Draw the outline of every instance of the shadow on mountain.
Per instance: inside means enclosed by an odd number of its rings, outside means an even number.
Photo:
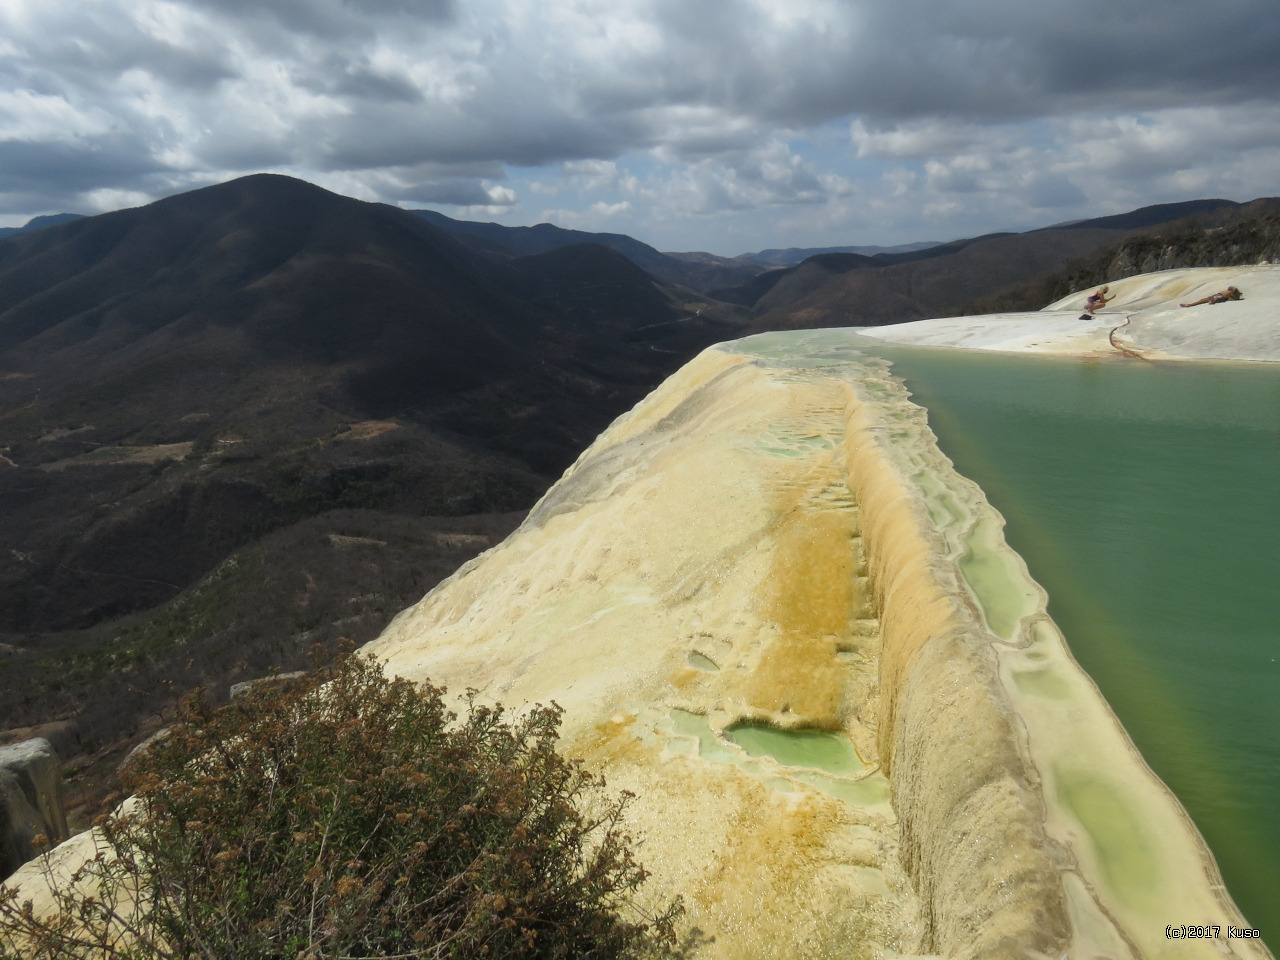
[[[1029,285],[1126,238],[1164,230],[1193,216],[1199,224],[1214,226],[1235,215],[1242,205],[1228,200],[1199,200],[1152,206],[1126,213],[1019,233],[998,233],[894,253],[879,253],[869,257],[852,254],[825,254],[808,258],[797,266],[769,271],[735,287],[713,290],[713,296],[751,311],[753,330],[813,328],[835,326],[877,326],[957,314],[1003,290]]]
[[[485,257],[411,212],[343,198],[297,180],[261,174],[146,205],[0,239],[0,541],[7,547],[0,559],[0,726],[17,726],[115,711],[116,724],[96,720],[84,732],[86,749],[121,733],[159,702],[147,685],[160,676],[226,685],[269,666],[249,650],[270,650],[278,665],[296,664],[316,635],[292,623],[290,591],[245,594],[233,604],[260,604],[239,632],[217,627],[175,634],[169,625],[220,565],[326,516],[362,516],[368,538],[405,543],[377,554],[425,571],[420,577],[397,577],[389,560],[357,565],[338,578],[327,547],[280,550],[273,557],[340,608],[347,595],[380,595],[379,618],[346,631],[367,640],[398,610],[491,540],[438,538],[440,523],[466,522],[490,539],[513,522],[604,427],[698,350],[741,329],[734,310],[687,291],[667,287],[610,248],[580,244],[526,257]],[[97,666],[85,673],[67,667],[86,659]],[[106,692],[130,689],[135,703]]]
[[[647,244],[626,235],[572,230],[546,223],[528,227],[509,227],[498,224],[456,220],[432,210],[414,210],[413,213],[447,232],[478,252],[488,256],[520,257],[546,253],[566,247],[593,244],[614,249],[643,270],[666,283],[678,285],[700,292],[745,282],[765,268],[762,264],[740,258],[731,259],[703,253],[687,254],[662,253]]]

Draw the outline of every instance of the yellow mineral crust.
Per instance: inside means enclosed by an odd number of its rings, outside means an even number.
[[[610,788],[635,792],[632,819],[654,902],[683,894],[690,923],[709,939],[699,956],[732,958],[885,956],[916,953],[923,938],[920,910],[897,851],[897,826],[875,746],[878,636],[843,447],[850,388],[837,377],[789,377],[730,352],[709,350],[614,425],[575,464],[506,543],[484,554],[395,620],[367,650],[386,659],[388,672],[469,688],[512,706],[554,700],[565,707],[565,748],[607,775]],[[834,731],[857,749],[860,770],[832,773],[822,758],[751,756],[724,735],[743,721],[764,721],[780,728]]]
[[[636,797],[630,824],[652,876],[647,895],[656,903],[680,893],[708,957],[1265,957],[1257,942],[1165,940],[1165,924],[1190,916],[1244,926],[1202,841],[1177,802],[1150,772],[1044,612],[1046,596],[1002,539],[1003,520],[939,452],[924,416],[880,362],[859,356],[845,330],[758,336],[705,351],[600,436],[506,542],[478,557],[400,616],[368,648],[395,674],[473,689],[513,707],[554,700],[565,708],[564,747]]]

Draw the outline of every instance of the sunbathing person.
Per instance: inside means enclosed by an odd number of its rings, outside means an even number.
[[[1225,302],[1231,300],[1238,300],[1242,299],[1242,294],[1236,286],[1229,286],[1224,290],[1190,303],[1181,303],[1180,306],[1184,308],[1191,307],[1208,303],[1216,304]]]
[[[1096,310],[1104,306],[1111,300],[1115,299],[1115,294],[1108,298],[1106,295],[1110,287],[1105,284],[1087,298],[1085,309],[1087,314],[1092,316]]]

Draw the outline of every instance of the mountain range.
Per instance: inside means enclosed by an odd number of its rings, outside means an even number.
[[[345,198],[290,177],[256,175],[99,216],[44,218],[0,239],[0,670],[0,724],[10,739],[40,729],[77,757],[72,776],[99,786],[120,751],[160,721],[176,690],[202,683],[224,692],[229,683],[300,665],[310,645],[372,639],[388,619],[473,555],[497,542],[606,425],[708,344],[767,329],[885,323],[956,312],[972,297],[1034,278],[1119,239],[1192,215],[1211,221],[1240,207],[1228,201],[1194,201],[1036,231],[869,252],[825,249],[790,266],[767,269],[804,251],[764,251],[754,259],[664,253],[624,235],[474,223]]]
[[[82,219],[82,215],[67,213],[54,214],[34,217],[25,224],[18,227],[0,227],[0,238],[32,232],[62,223]]]

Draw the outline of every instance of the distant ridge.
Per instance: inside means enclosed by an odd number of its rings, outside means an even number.
[[[767,270],[794,266],[811,257],[832,254],[852,254],[863,256],[911,254],[944,245],[937,241],[927,241],[890,246],[839,246],[812,248],[773,248],[729,258],[701,251],[663,252],[628,235],[581,231],[544,223],[531,226],[508,227],[494,222],[456,220],[434,210],[416,209],[411,212],[468,243],[479,252],[490,255],[525,256],[543,253],[574,244],[595,243],[618,251],[638,266],[666,282],[680,284],[703,293],[747,283]]]
[[[1260,198],[1241,205],[1228,201],[1194,201],[1188,204],[1162,205],[1175,210],[1193,208],[1190,215],[1128,236],[1073,260],[1053,271],[1025,282],[983,295],[963,305],[956,313],[963,315],[1037,310],[1078,290],[1142,274],[1191,267],[1221,267],[1280,261],[1280,198]]]
[[[1109,229],[1136,230],[1165,224],[1188,217],[1219,216],[1234,211],[1245,204],[1223,199],[1199,199],[1195,200],[1151,205],[1120,214],[1069,222],[1043,228],[1039,230],[1096,228]]]
[[[915,252],[942,245],[941,241],[924,241],[891,246],[837,246],[813,248],[788,248],[782,249],[772,248],[753,253],[743,254],[733,259],[756,263],[769,267],[785,267],[794,266],[813,256],[836,253],[856,254],[870,257],[879,254],[895,254]]]
[[[828,326],[875,326],[984,310],[991,296],[1041,277],[1126,238],[1179,224],[1196,222],[1212,230],[1267,201],[1244,204],[1222,199],[1202,199],[1144,207],[1133,211],[1017,233],[997,233],[868,257],[852,253],[826,253],[812,256],[794,266],[771,269],[741,285],[710,290],[709,295],[749,310],[755,319],[753,330],[808,328]],[[1019,292],[1019,298],[1039,296],[1036,290]]]
[[[715,287],[741,283],[760,272],[760,267],[706,254],[699,254],[690,259],[664,254],[651,246],[627,235],[611,233],[596,233],[565,228],[548,223],[531,226],[510,227],[492,222],[456,220],[436,211],[420,209],[409,211],[472,246],[477,252],[515,257],[534,255],[577,244],[592,243],[616,250],[637,266],[660,279],[702,292]]]
[[[74,221],[83,218],[83,215],[71,213],[60,213],[34,217],[21,227],[8,227],[0,228],[0,238],[33,232],[63,223]]]

